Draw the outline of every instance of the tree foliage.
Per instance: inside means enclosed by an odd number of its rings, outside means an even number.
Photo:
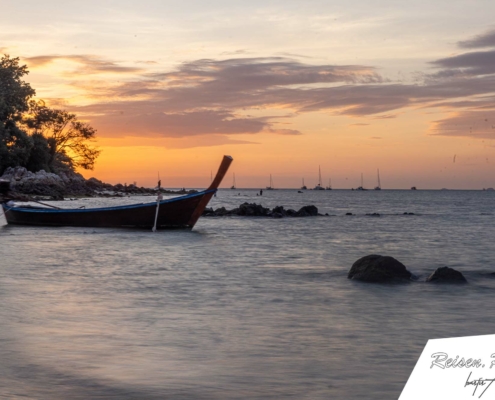
[[[22,114],[27,111],[29,107],[28,102],[35,94],[35,90],[27,83],[21,79],[29,73],[26,65],[19,66],[19,58],[12,58],[8,55],[4,55],[0,60],[0,122],[14,121],[18,121],[22,118]]]
[[[48,108],[43,101],[32,101],[36,91],[22,78],[29,73],[27,66],[19,64],[19,58],[12,58],[8,55],[4,55],[0,60],[0,176],[6,167],[23,166],[34,172],[42,169],[53,172],[66,171],[72,171],[76,168],[93,169],[96,160],[101,152],[91,144],[95,141],[96,130],[86,123],[79,122],[76,115],[63,110]]]

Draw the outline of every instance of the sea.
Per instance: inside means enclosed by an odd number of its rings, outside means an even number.
[[[320,191],[264,190],[220,190],[209,206],[234,208],[247,201],[272,208],[279,205],[297,210],[306,205],[315,205],[323,216],[299,218],[227,217],[201,217],[193,230],[151,231],[124,229],[8,226],[0,216],[0,399],[303,399],[384,400],[398,398],[428,339],[491,334],[495,334],[495,192],[443,190]],[[347,279],[348,271],[356,260],[371,253],[396,257],[419,279],[407,284],[370,284]],[[55,203],[60,207],[73,208],[136,203],[154,201],[153,197],[71,199]],[[434,270],[447,265],[465,274],[468,285],[434,284],[423,282]]]

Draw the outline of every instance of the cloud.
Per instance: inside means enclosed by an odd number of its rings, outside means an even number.
[[[114,62],[108,61],[95,56],[87,55],[69,55],[65,56],[51,55],[46,55],[42,56],[37,56],[24,58],[30,68],[37,68],[42,67],[60,60],[65,60],[74,62],[79,64],[79,68],[75,71],[67,73],[70,75],[87,74],[112,73],[136,73],[142,71],[142,69],[131,67],[120,66]]]
[[[457,43],[460,48],[470,49],[477,48],[491,47],[495,47],[495,29],[482,34],[474,37],[474,38],[464,41],[460,41]]]
[[[158,64],[158,62],[151,60],[147,60],[149,61],[138,61],[135,63],[142,64],[150,65],[154,65]]]
[[[441,136],[445,136],[466,137],[482,139],[495,139],[495,110],[490,111],[460,111],[446,118],[432,122],[432,127],[431,129],[432,135]]]
[[[98,103],[77,109],[87,115],[99,114],[91,120],[95,123],[114,127],[121,134],[140,131],[144,136],[156,134],[173,137],[202,134],[229,134],[269,132],[283,134],[301,134],[301,132],[288,129],[280,129],[275,117],[263,118],[246,115],[244,109],[288,109],[296,113],[323,111],[338,115],[369,117],[376,119],[390,119],[398,116],[389,112],[409,107],[431,107],[438,103],[446,107],[453,107],[460,97],[485,96],[485,104],[491,100],[490,94],[495,89],[495,76],[490,74],[482,76],[467,75],[444,78],[430,78],[421,85],[417,84],[389,83],[377,74],[373,68],[365,66],[308,65],[289,59],[277,57],[273,58],[247,58],[223,60],[199,60],[183,64],[175,71],[142,75],[141,79],[107,87],[100,86],[104,96],[116,100]],[[446,58],[437,62],[439,66],[449,65]],[[481,106],[471,98],[462,101],[470,101],[473,106]]]
[[[156,112],[146,113],[133,113],[127,114],[122,111],[109,115],[97,116],[92,119],[92,123],[96,124],[104,137],[121,136],[130,136],[173,137],[177,138],[206,135],[221,135],[254,134],[263,132],[286,135],[296,135],[301,133],[295,130],[274,128],[272,123],[266,118],[241,117],[224,111],[202,110],[193,112],[173,113]]]
[[[435,66],[448,69],[449,70],[440,72],[445,76],[466,75],[482,75],[495,73],[495,50],[488,51],[484,51],[472,52],[438,60],[431,62]]]
[[[384,119],[392,119],[397,117],[397,115],[393,114],[387,114],[385,115],[381,115],[373,117],[373,119],[379,119],[377,120]]]
[[[208,135],[231,135],[268,133],[286,135],[301,135],[300,131],[291,128],[290,123],[295,116],[312,112],[324,112],[331,115],[368,118],[374,120],[397,118],[399,111],[409,108],[429,108],[451,113],[446,117],[432,122],[431,133],[435,135],[485,137],[493,132],[465,128],[469,118],[478,118],[480,112],[492,112],[495,108],[495,49],[483,51],[472,51],[431,61],[432,73],[422,74],[422,80],[415,83],[391,82],[383,78],[372,65],[314,65],[287,57],[242,57],[219,60],[202,59],[185,62],[173,70],[158,72],[153,64],[153,72],[124,66],[116,62],[85,55],[65,56],[41,56],[28,58],[30,65],[41,66],[62,59],[78,63],[81,70],[87,70],[91,73],[128,73],[125,83],[100,79],[92,83],[79,81],[73,84],[85,90],[95,103],[90,105],[70,108],[88,120],[106,136],[140,135],[151,137],[181,138]],[[471,49],[486,45],[495,33],[490,32],[465,42],[460,42],[460,46]],[[289,114],[284,117],[266,116],[266,114],[280,114],[281,110]],[[350,126],[366,126],[368,121]]]

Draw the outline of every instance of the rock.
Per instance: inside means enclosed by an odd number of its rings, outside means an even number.
[[[389,282],[410,281],[413,275],[408,271],[404,265],[394,258],[389,256],[373,255],[368,255],[357,260],[352,266],[348,274],[348,278],[351,279],[367,282],[374,282],[378,283],[383,282]]]
[[[296,214],[297,217],[313,216],[317,216],[318,214],[318,208],[313,205],[308,205],[310,206],[305,206],[300,209]]]
[[[219,216],[223,216],[228,214],[228,210],[224,207],[219,207],[221,208],[218,208],[214,211],[215,215]]]
[[[378,213],[368,213],[366,214],[367,216],[380,217],[380,214]]]
[[[275,214],[281,214],[279,215],[284,216],[286,215],[286,211],[285,211],[283,206],[276,206],[272,211],[272,215]]]
[[[244,203],[240,205],[238,215],[243,216],[266,216],[269,214],[270,210],[267,208],[265,208],[261,205],[260,205],[253,203],[252,204],[248,203]]]
[[[344,215],[348,216],[352,216],[353,214],[349,212]]]
[[[426,282],[443,283],[467,283],[466,279],[461,272],[449,267],[445,266],[439,268],[426,279]]]

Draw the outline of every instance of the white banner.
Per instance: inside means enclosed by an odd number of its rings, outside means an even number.
[[[495,399],[495,335],[488,335],[484,336],[476,336],[429,340],[404,388],[399,400],[440,400]]]

